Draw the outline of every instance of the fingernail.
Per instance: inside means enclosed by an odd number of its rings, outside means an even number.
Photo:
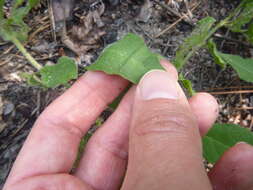
[[[142,99],[147,100],[162,98],[171,99],[178,99],[179,97],[179,86],[176,80],[171,77],[170,77],[169,73],[161,70],[152,70],[144,75],[139,84],[137,88],[139,92]]]
[[[243,141],[239,141],[241,142],[237,142],[236,145],[241,144],[249,144]]]

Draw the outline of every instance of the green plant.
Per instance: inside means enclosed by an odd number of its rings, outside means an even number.
[[[211,163],[215,163],[226,150],[239,142],[246,142],[249,144],[253,145],[253,133],[248,129],[237,126],[239,125],[227,124],[215,124],[203,138],[203,153],[205,158]]]
[[[23,44],[27,39],[29,31],[30,30],[28,26],[24,21],[25,16],[27,16],[31,9],[39,3],[39,0],[14,0],[11,8],[10,15],[6,18],[4,14],[3,7],[5,2],[4,0],[0,0],[0,35],[3,39],[7,41],[11,41],[26,58],[30,63],[38,72],[31,74],[24,73],[23,75],[27,80],[29,84],[39,86],[46,88],[53,88],[57,86],[62,84],[66,84],[69,80],[77,78],[77,67],[74,61],[67,57],[63,57],[59,59],[57,64],[48,66],[43,66],[37,62],[25,48]]]
[[[192,33],[177,50],[175,58],[172,61],[178,70],[180,71],[195,52],[202,48],[207,48],[214,58],[214,62],[224,68],[228,65],[235,69],[241,79],[249,82],[253,82],[253,59],[246,59],[236,55],[226,54],[218,51],[212,37],[215,32],[222,27],[226,27],[232,32],[241,33],[249,42],[253,44],[253,0],[242,0],[239,6],[226,18],[218,23],[213,17],[207,17],[199,21]],[[23,75],[30,84],[40,86],[46,88],[53,88],[62,84],[66,84],[69,80],[77,78],[77,67],[74,61],[67,57],[61,57],[56,65],[47,66],[43,66],[36,61],[25,48],[23,44],[28,38],[29,28],[24,21],[25,16],[27,16],[31,9],[39,3],[39,0],[14,0],[9,17],[6,17],[3,10],[4,0],[0,0],[0,34],[4,40],[13,42],[19,50],[27,59],[30,63],[38,71],[31,74],[25,73]],[[141,77],[147,72],[152,69],[163,69],[158,62],[164,57],[150,51],[142,38],[134,34],[128,34],[122,39],[112,45],[107,47],[95,63],[87,68],[89,70],[101,70],[109,74],[116,74],[125,78],[134,83],[138,83]],[[240,141],[244,141],[253,144],[253,135],[247,130],[235,125],[220,124],[216,124],[203,139],[204,152],[204,156],[209,162],[214,163],[222,155],[225,150]],[[179,75],[179,79],[183,85],[193,96],[194,92],[190,81],[185,79],[182,75]],[[85,144],[88,138],[82,143]],[[113,106],[115,107],[119,99]]]
[[[178,70],[180,71],[195,52],[201,48],[207,48],[212,56],[214,57],[214,62],[224,68],[229,65],[236,71],[241,79],[249,82],[253,82],[253,59],[246,59],[236,55],[226,54],[218,51],[212,37],[215,32],[222,27],[226,27],[232,32],[240,32],[251,43],[253,43],[253,25],[252,21],[253,15],[253,0],[243,0],[237,8],[226,18],[218,23],[213,17],[207,17],[199,21],[192,33],[179,48],[176,53],[176,57],[172,61]],[[121,76],[134,83],[138,83],[141,77],[147,72],[152,69],[163,69],[158,62],[163,57],[150,51],[145,44],[144,40],[139,36],[130,33],[115,43],[107,47],[95,63],[87,68],[89,70],[100,70],[110,74],[116,74]],[[237,125],[221,124],[216,124],[213,127],[203,139],[204,156],[206,160],[212,163],[216,162],[223,153],[226,150],[234,145],[238,142],[243,141],[253,145],[253,134],[248,130]],[[194,94],[194,90],[192,89],[191,82],[185,79],[180,74],[179,79],[185,88],[187,88],[191,95]]]

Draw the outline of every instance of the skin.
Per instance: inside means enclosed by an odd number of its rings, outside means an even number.
[[[137,86],[132,87],[122,100],[118,108],[90,139],[83,155],[79,166],[73,175],[69,174],[77,153],[80,140],[98,116],[106,107],[129,83],[118,76],[110,76],[100,72],[87,72],[68,90],[45,109],[36,122],[19,154],[3,189],[8,190],[19,190],[24,189],[35,190],[53,190],[57,189],[66,190],[114,190],[119,189],[126,190],[135,189],[139,190],[150,189],[166,189],[181,190],[186,189],[207,190],[211,189],[222,190],[246,190],[253,189],[253,181],[252,177],[253,171],[253,149],[250,145],[243,143],[238,144],[226,152],[211,172],[207,175],[202,163],[201,136],[205,134],[214,122],[218,114],[218,105],[216,101],[211,95],[204,93],[199,93],[187,100],[177,81],[177,71],[171,64],[165,66],[166,71],[152,71],[145,75]],[[160,65],[166,65],[164,59]]]

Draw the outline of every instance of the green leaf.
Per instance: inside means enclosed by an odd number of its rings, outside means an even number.
[[[219,55],[221,58],[223,60],[233,68],[238,74],[241,79],[246,81],[249,82],[253,82],[253,59],[247,59],[240,57],[242,56],[228,54],[220,53],[219,54]]]
[[[4,3],[4,0],[0,0],[0,34],[3,38],[4,40],[8,41],[12,41],[13,38],[15,38],[22,42],[26,40],[27,40],[28,36],[29,28],[25,22],[23,21],[24,17],[28,14],[31,9],[32,8],[39,3],[39,0],[28,0],[25,6],[21,6],[24,2],[24,0],[15,0],[11,9],[11,14],[7,19],[3,18],[3,12],[2,8]]]
[[[16,9],[24,3],[24,0],[15,0],[11,3],[13,4],[11,9],[14,10]]]
[[[161,56],[157,54],[151,52],[145,44],[143,39],[137,35],[129,33],[120,40],[111,45],[106,48],[95,63],[87,67],[88,70],[98,70],[103,71],[109,74],[114,74],[119,75],[128,80],[136,84],[145,73],[152,69],[163,69],[159,62]]]
[[[211,54],[213,55],[215,62],[216,63],[222,66],[223,69],[228,63],[234,70],[235,70],[241,79],[246,81],[249,82],[253,82],[253,59],[247,59],[237,55],[227,54],[219,52],[216,47],[215,43],[211,40],[209,40],[208,44],[208,48]]]
[[[30,9],[34,7],[39,4],[40,0],[28,0],[28,5],[27,5]]]
[[[218,52],[216,45],[212,39],[211,38],[208,42],[208,45],[207,46],[209,51],[213,57],[216,64],[220,65],[223,69],[226,67],[226,62],[221,58],[220,53],[221,52]]]
[[[203,138],[202,140],[203,144],[203,153],[204,157],[207,161],[211,163],[215,163],[222,156],[225,151],[239,142],[245,142],[249,144],[253,145],[253,133],[248,130],[248,129],[240,127],[239,125],[227,124],[215,124]]]
[[[186,63],[191,56],[200,48],[206,44],[208,39],[213,33],[216,29],[211,30],[211,29],[216,21],[214,18],[210,17],[203,18],[205,19],[200,20],[190,36],[189,37],[185,39],[184,43],[180,46],[176,53],[176,56],[174,60],[173,61],[177,69],[181,69]]]
[[[232,13],[230,16],[231,19],[232,17],[232,21],[228,22],[226,25],[231,31],[236,32],[242,33],[246,37],[249,42],[253,44],[253,5],[253,1],[251,0],[244,0]]]
[[[58,63],[54,65],[46,66],[43,67],[39,72],[39,73],[41,76],[41,82],[45,87],[50,88],[54,88],[60,85],[65,84],[70,80],[72,79],[76,79],[77,77],[78,72],[77,71],[77,65],[76,65],[74,60],[70,58],[66,57],[61,57],[58,61]]]
[[[5,2],[4,0],[0,0],[0,23],[1,23],[1,21],[4,17],[3,7]],[[1,25],[1,24],[0,24],[0,25]]]
[[[23,14],[22,18],[28,14],[31,9],[37,5],[38,5],[40,0],[28,0],[26,1],[26,5],[22,7],[18,7],[21,6],[25,1],[23,0],[15,0],[13,5],[12,7],[12,11],[11,16],[14,17],[16,17],[12,15],[14,15],[14,11],[15,13],[18,9],[22,9],[20,8],[27,10],[23,12],[26,12],[26,14]]]
[[[28,14],[30,9],[28,8],[30,7],[19,7],[21,8],[14,9],[12,12],[10,19],[14,20],[12,22],[16,24],[17,25],[24,25],[25,23],[24,24],[23,18]]]
[[[234,15],[237,17],[234,19],[227,25],[230,30],[234,32],[241,32],[239,33],[245,32],[247,31],[246,24],[248,24],[251,20],[252,22],[253,16],[253,1],[251,0],[244,0],[239,6],[237,10]],[[236,14],[238,15],[235,15]]]
[[[184,77],[181,73],[179,76],[179,83],[180,81],[183,86],[188,92],[190,96],[192,96],[196,94],[195,90],[193,89],[191,81],[184,78]]]
[[[41,70],[35,73],[31,74],[26,73],[22,73],[21,77],[25,78],[29,85],[36,86],[44,88],[54,88],[60,85],[65,85],[69,81],[73,79],[76,79],[78,75],[77,65],[76,65],[74,60],[68,57],[60,57],[57,64],[48,66],[44,66]]]
[[[249,42],[253,44],[253,23],[251,23],[248,28],[248,30],[249,31],[245,32],[246,38],[247,38]]]
[[[13,38],[15,38],[23,42],[24,41],[26,40],[28,36],[29,28],[23,21],[19,19],[14,19],[10,18],[8,19],[4,19],[0,20],[0,34],[3,38],[4,40],[8,41],[12,41]]]

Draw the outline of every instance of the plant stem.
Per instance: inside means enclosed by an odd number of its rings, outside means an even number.
[[[30,54],[21,43],[16,37],[13,37],[11,40],[16,46],[19,50],[26,58],[30,63],[33,66],[38,70],[40,70],[42,67]]]
[[[197,50],[204,46],[209,38],[219,29],[224,26],[228,23],[228,19],[230,18],[227,18],[221,21],[217,24],[216,24],[214,28],[210,30],[210,31],[206,37],[204,41],[204,43],[200,44],[197,46],[192,48],[192,49],[187,55],[184,59],[185,60],[181,63],[184,63],[180,65],[176,68],[179,70],[183,68],[183,67],[187,62],[193,55]]]

